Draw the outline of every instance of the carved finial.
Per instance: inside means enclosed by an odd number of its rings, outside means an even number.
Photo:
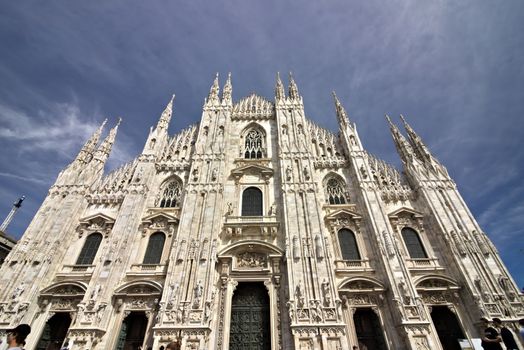
[[[98,148],[96,152],[94,157],[99,160],[103,162],[106,160],[110,153],[115,140],[118,129],[119,126],[123,118],[119,117],[117,124],[112,128],[107,136]]]
[[[229,71],[228,76],[226,82],[223,89],[222,96],[222,101],[227,103],[231,103],[232,101],[232,87],[231,78],[231,74]]]
[[[335,91],[332,92],[335,102],[336,112],[339,123],[342,127],[345,127],[349,125],[349,119],[346,111],[340,102],[335,92]]]
[[[294,80],[293,76],[291,72],[289,72],[289,97],[292,99],[298,99],[299,97],[298,87],[297,86]]]
[[[401,113],[400,117],[403,123],[404,127],[413,146],[419,157],[432,167],[435,171],[439,165],[437,161],[431,154],[421,138],[407,122]]]
[[[167,130],[168,127],[172,116],[173,104],[175,98],[175,94],[173,94],[170,100],[166,106],[166,107],[162,113],[156,128],[160,129]]]
[[[411,162],[413,159],[414,152],[412,147],[406,139],[401,133],[396,125],[392,123],[391,119],[386,113],[385,117],[389,124],[391,132],[395,145],[400,156],[404,162]]]
[[[218,101],[219,97],[219,80],[218,82],[219,73],[217,72],[213,83],[210,89],[210,91],[208,97],[208,102],[217,101]]]
[[[275,94],[276,100],[280,100],[285,99],[285,93],[283,84],[281,80],[279,72],[277,72],[277,76],[275,90]]]

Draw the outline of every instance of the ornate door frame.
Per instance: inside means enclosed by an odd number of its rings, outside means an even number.
[[[269,303],[271,349],[281,349],[282,340],[280,312],[280,283],[281,273],[280,268],[283,252],[274,246],[264,242],[256,241],[254,242],[242,242],[229,247],[218,255],[218,264],[221,280],[218,323],[216,338],[217,349],[227,349],[229,342],[229,332],[231,321],[232,299],[238,284],[244,282],[262,282],[268,291]]]

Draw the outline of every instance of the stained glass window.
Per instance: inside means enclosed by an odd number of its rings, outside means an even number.
[[[88,265],[92,264],[97,253],[100,244],[102,240],[102,234],[98,233],[93,233],[87,237],[83,247],[79,256],[76,263],[78,265]]]
[[[261,190],[255,187],[250,187],[245,189],[242,196],[242,216],[262,216],[263,214],[262,205],[263,201],[262,192]]]
[[[338,233],[338,238],[343,260],[360,260],[361,258],[359,253],[355,235],[351,230],[347,229],[341,229]]]
[[[329,204],[344,204],[347,202],[343,183],[339,180],[335,178],[330,178],[327,182],[326,190]]]
[[[428,257],[425,251],[419,236],[417,232],[410,228],[403,228],[401,232],[402,236],[410,257],[413,259],[424,259]]]
[[[161,232],[156,232],[150,236],[143,262],[143,264],[159,264],[161,260],[165,239],[165,235]]]
[[[168,182],[162,187],[160,201],[156,204],[160,207],[178,207],[180,203],[181,191],[181,185],[179,181],[173,180]]]
[[[247,159],[255,159],[263,157],[263,136],[261,132],[255,129],[248,132],[245,138],[245,148],[244,157]]]

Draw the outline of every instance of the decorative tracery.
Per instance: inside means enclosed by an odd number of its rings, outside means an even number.
[[[178,207],[180,203],[181,193],[181,183],[175,179],[164,184],[161,190],[161,195],[156,204],[160,207]]]
[[[332,178],[327,181],[326,187],[326,191],[327,197],[329,204],[346,204],[347,202],[346,194],[344,189],[344,185],[340,179]]]
[[[255,159],[262,158],[264,151],[263,146],[264,136],[259,130],[253,129],[246,134],[245,139],[245,145],[244,158],[249,159]]]

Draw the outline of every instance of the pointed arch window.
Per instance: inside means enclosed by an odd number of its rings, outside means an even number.
[[[338,233],[338,238],[342,256],[343,260],[361,260],[361,257],[358,248],[355,235],[351,230],[347,229],[341,229]]]
[[[261,131],[255,129],[251,129],[245,136],[245,145],[244,158],[249,159],[258,159],[263,157],[264,151],[264,136]]]
[[[162,255],[165,241],[165,237],[164,233],[160,232],[156,232],[150,236],[143,262],[143,264],[159,264],[161,260]]]
[[[102,240],[102,234],[96,232],[91,234],[87,237],[76,263],[78,265],[91,265],[93,262],[99,248],[100,244]]]
[[[344,192],[345,184],[340,179],[330,178],[327,182],[326,187],[326,191],[327,197],[329,204],[346,204],[347,202],[345,191]]]
[[[242,200],[242,216],[263,216],[263,199],[262,192],[259,188],[253,187],[249,187],[243,191]]]
[[[406,247],[408,251],[410,258],[415,259],[427,259],[428,257],[426,252],[422,244],[419,234],[415,230],[406,227],[402,229],[401,233]]]
[[[174,179],[167,182],[162,186],[161,190],[161,194],[159,199],[157,202],[157,206],[162,207],[177,207],[180,205],[181,191],[181,184],[179,180]]]

